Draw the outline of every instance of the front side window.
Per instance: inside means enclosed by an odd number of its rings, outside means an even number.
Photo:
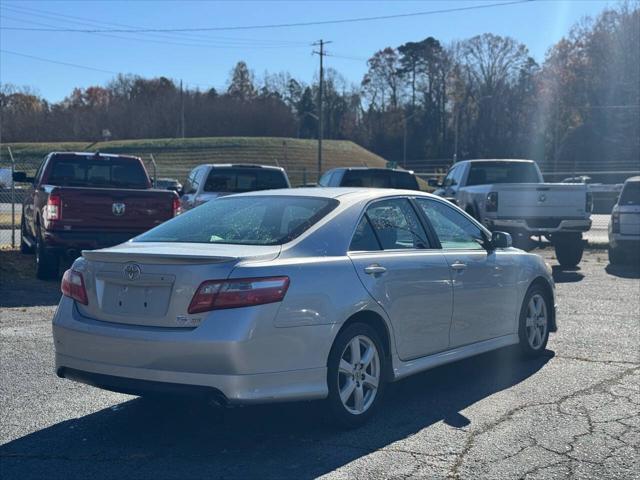
[[[446,205],[441,202],[419,198],[416,201],[427,217],[440,241],[441,245],[443,249],[453,249],[480,250],[484,249],[483,244],[485,240],[481,229],[453,208]]]
[[[400,198],[380,201],[373,204],[368,208],[365,215],[368,219],[383,250],[410,249],[428,248],[428,241],[416,214],[408,200]]]
[[[286,243],[296,238],[335,208],[339,202],[334,199],[314,197],[278,196],[220,197],[182,214],[135,238],[134,242],[175,242],[253,245],[278,245]]]
[[[458,180],[456,178],[457,172],[461,171],[460,167],[457,166],[452,169],[449,172],[445,178],[442,184],[446,187],[456,185],[458,184]]]

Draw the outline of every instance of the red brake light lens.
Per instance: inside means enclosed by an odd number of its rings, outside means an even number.
[[[62,213],[61,209],[62,205],[62,201],[60,196],[55,194],[51,194],[48,199],[44,211],[44,216],[47,221],[61,220],[62,217]]]
[[[282,301],[287,291],[289,284],[289,278],[285,276],[280,277],[252,278],[206,281],[201,284],[193,297],[188,309],[188,313],[193,314],[207,311],[260,305]]]
[[[82,274],[72,269],[68,269],[64,274],[62,279],[61,288],[62,294],[75,300],[84,305],[88,305],[88,299]]]
[[[181,212],[181,206],[180,199],[176,196],[174,196],[172,202],[172,209],[173,215],[174,217],[180,214]]]

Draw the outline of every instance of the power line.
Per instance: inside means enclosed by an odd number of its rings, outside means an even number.
[[[251,46],[268,44],[275,46],[286,46],[290,45],[309,46],[309,41],[278,40],[230,37],[213,37],[206,35],[202,35],[183,33],[172,33],[168,34],[150,34],[161,39],[179,40],[215,42],[230,42],[240,45],[246,44]],[[73,24],[93,27],[94,26],[110,26],[125,27],[131,29],[138,29],[142,27],[112,22],[100,22],[88,18],[61,14],[48,11],[29,8],[21,6],[10,6],[2,4],[0,8],[8,10],[12,13],[39,17],[51,20],[51,19]],[[55,25],[39,24],[40,26],[44,26],[52,28],[61,28]],[[37,22],[32,22],[20,19],[12,19],[27,23],[38,24]]]
[[[26,54],[7,50],[3,49],[0,49],[1,53],[13,55],[28,58],[50,63],[73,67],[88,70],[105,73],[113,74],[117,74],[120,72],[116,72],[93,67],[73,63],[58,61],[41,57]]]
[[[219,27],[195,27],[173,28],[124,28],[104,29],[44,28],[12,27],[0,26],[0,30],[21,31],[33,31],[79,33],[138,33],[191,32],[247,30],[300,27],[365,22],[441,14],[484,9],[532,2],[538,0],[517,0],[513,1],[443,9],[400,14],[353,18],[291,23]]]

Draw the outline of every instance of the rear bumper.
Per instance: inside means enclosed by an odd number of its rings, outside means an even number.
[[[63,296],[53,320],[56,371],[59,376],[106,389],[131,394],[160,393],[191,393],[224,399],[225,403],[236,404],[307,400],[325,398],[328,393],[326,378],[326,357],[323,346],[330,343],[333,327],[329,325],[298,327],[279,329],[273,326],[273,313],[266,315],[257,307],[216,311],[213,317],[205,319],[198,328],[172,328],[135,326],[100,321],[82,316],[71,299]]]
[[[139,231],[129,232],[84,232],[62,231],[44,231],[44,242],[47,248],[52,250],[56,250],[63,253],[69,250],[75,250],[79,254],[82,249],[90,250],[109,247],[123,243],[136,236],[143,233],[143,229]]]
[[[558,220],[543,218],[513,219],[493,219],[489,218],[485,220],[485,225],[491,230],[522,231],[528,232],[532,235],[539,234],[550,234],[568,232],[584,232],[590,230],[592,222],[591,219],[572,219]]]

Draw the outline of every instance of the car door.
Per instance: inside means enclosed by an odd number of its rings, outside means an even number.
[[[425,198],[417,198],[416,202],[420,207],[441,244],[443,254],[451,270],[453,281],[453,313],[450,338],[450,347],[455,347],[515,333],[518,306],[517,271],[514,255],[508,251],[486,250],[486,235],[481,228],[458,209],[442,201]]]
[[[349,255],[361,281],[369,293],[386,312],[391,321],[399,357],[403,360],[408,360],[444,350],[448,347],[453,298],[450,269],[441,251],[437,249],[427,237],[416,212],[408,198],[393,198],[376,201],[368,206],[358,225],[351,244]]]

